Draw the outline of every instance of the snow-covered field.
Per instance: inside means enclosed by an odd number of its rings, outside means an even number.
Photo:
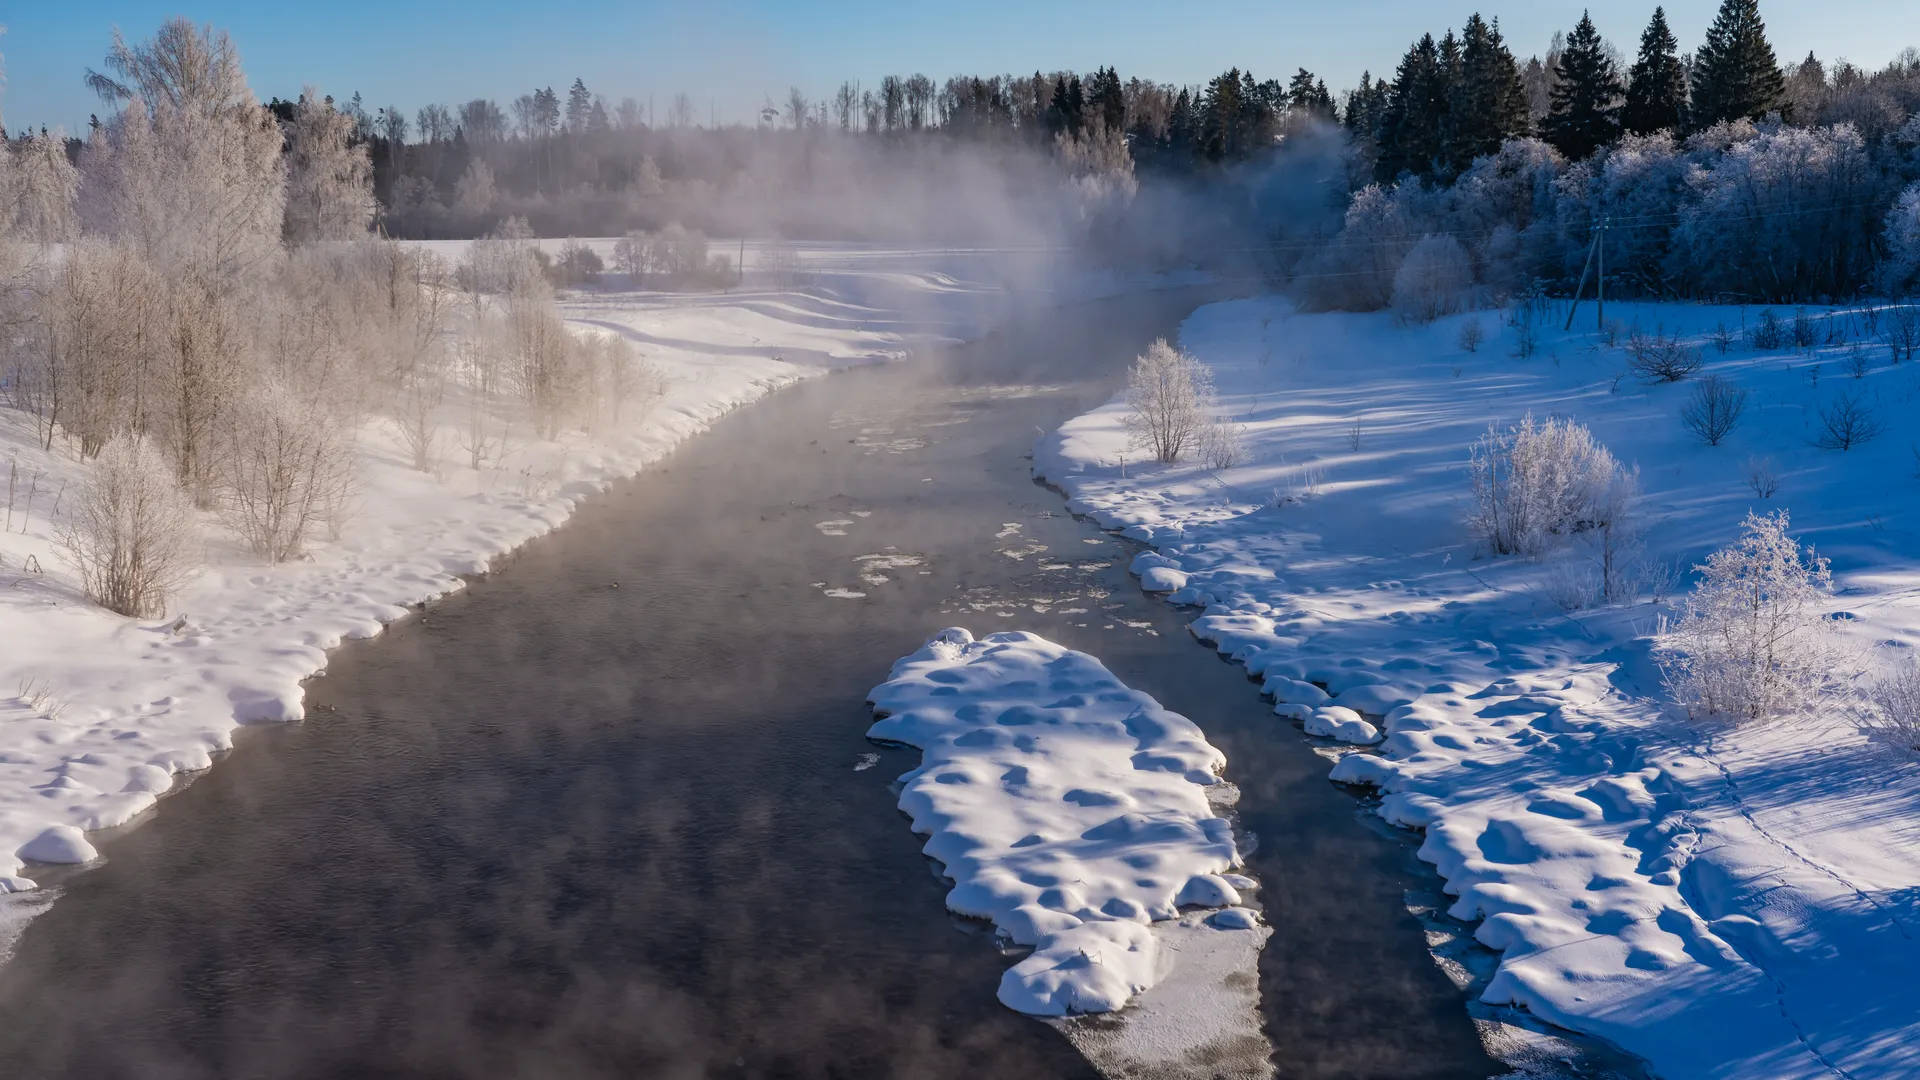
[[[1268,932],[1241,896],[1257,884],[1243,875],[1231,822],[1220,814],[1238,795],[1221,777],[1226,759],[1191,721],[1126,686],[1093,657],[1021,631],[975,638],[963,628],[947,628],[899,663],[869,696],[878,719],[867,736],[922,749],[922,764],[901,777],[900,807],[954,883],[946,904],[955,913],[993,921],[1003,938],[1033,951],[1004,974],[997,996],[1011,1009],[1048,1018],[1110,1013],[1139,1001],[1119,1025],[1067,1026],[1067,1033],[1109,1075],[1132,1075],[1142,1065],[1156,1066],[1155,1076],[1179,1076],[1183,1064],[1206,1076],[1271,1075],[1258,1014],[1257,957]]]
[[[1565,609],[1593,554],[1578,544],[1549,559],[1487,558],[1468,531],[1468,447],[1489,425],[1571,415],[1640,473],[1650,553],[1681,573],[1733,539],[1747,510],[1790,509],[1794,533],[1831,559],[1847,633],[1869,669],[1886,671],[1920,640],[1920,363],[1893,364],[1855,311],[1810,310],[1818,345],[1760,351],[1737,339],[1723,352],[1715,339],[1758,324],[1760,308],[1610,304],[1613,344],[1594,331],[1590,304],[1572,334],[1559,331],[1564,311],[1537,322],[1535,351],[1494,311],[1401,327],[1388,315],[1304,315],[1271,298],[1210,305],[1187,321],[1180,343],[1214,368],[1222,412],[1246,424],[1247,463],[1216,473],[1199,464],[1145,465],[1128,448],[1120,400],[1074,420],[1036,447],[1036,470],[1068,493],[1071,507],[1155,547],[1135,565],[1147,588],[1204,609],[1192,631],[1260,676],[1280,715],[1320,737],[1337,781],[1378,786],[1388,820],[1426,833],[1422,848],[1481,942],[1504,954],[1482,997],[1618,1043],[1663,1077],[1893,1077],[1920,1072],[1920,766],[1871,741],[1844,707],[1807,719],[1734,726],[1689,721],[1667,706],[1649,650],[1663,605],[1648,591],[1635,605]],[[1631,328],[1681,334],[1715,371],[1752,392],[1743,423],[1717,448],[1684,431],[1678,414],[1699,379],[1653,386],[1625,372]],[[1847,451],[1817,448],[1821,411],[1845,393],[1870,407],[1885,431]],[[1466,351],[1461,327],[1479,321],[1486,341]]]
[[[415,472],[392,424],[375,418],[359,434],[359,508],[340,536],[300,562],[269,566],[210,519],[206,522],[206,567],[160,620],[126,620],[87,603],[53,543],[59,503],[85,472],[61,438],[46,452],[35,438],[30,416],[0,409],[0,470],[13,482],[0,543],[0,960],[27,917],[44,907],[48,892],[35,890],[30,863],[77,864],[97,857],[85,833],[132,822],[185,777],[210,766],[240,725],[300,718],[303,680],[324,668],[327,650],[348,638],[372,636],[413,606],[462,587],[463,576],[566,521],[579,500],[642,468],[731,410],[798,380],[840,367],[902,357],[917,346],[975,337],[1017,308],[1165,283],[1166,279],[1122,281],[1105,274],[1066,274],[1055,292],[1018,289],[1003,265],[974,253],[815,247],[801,253],[815,282],[802,292],[761,287],[751,269],[744,288],[713,295],[596,291],[563,297],[563,312],[582,333],[592,327],[629,336],[669,380],[665,396],[644,419],[597,441],[575,433],[556,442],[533,439],[530,423],[511,429],[504,457],[480,470],[469,469],[449,419],[438,470]]]

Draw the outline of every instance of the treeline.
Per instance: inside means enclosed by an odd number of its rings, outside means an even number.
[[[1431,312],[1436,289],[1459,302],[1576,289],[1603,244],[1606,286],[1613,294],[1784,302],[1831,301],[1870,291],[1901,294],[1915,287],[1920,251],[1920,55],[1911,49],[1876,73],[1843,63],[1830,70],[1813,57],[1783,68],[1777,60],[1755,0],[1724,0],[1704,42],[1684,56],[1658,8],[1627,65],[1586,16],[1541,60],[1518,64],[1493,25],[1473,15],[1462,33],[1420,37],[1404,56],[1391,82],[1373,79],[1347,96],[1343,116],[1355,186],[1341,229],[1325,242],[1275,244],[1278,271],[1314,307],[1371,309],[1395,304],[1398,290],[1419,297],[1413,307]]]
[[[1285,83],[1233,69],[1197,88],[1154,83],[1103,68],[1094,72],[953,77],[940,84],[923,75],[886,77],[873,89],[846,82],[829,98],[814,101],[797,89],[763,108],[754,126],[697,126],[691,100],[679,94],[661,121],[651,106],[630,98],[611,103],[576,79],[564,93],[539,88],[503,106],[489,99],[424,106],[409,117],[396,106],[368,109],[358,95],[336,107],[351,122],[355,143],[368,149],[385,226],[392,236],[476,236],[504,217],[523,217],[544,235],[609,234],[681,224],[722,232],[754,227],[729,211],[729,197],[739,191],[764,200],[770,189],[812,188],[842,182],[828,157],[858,155],[866,169],[926,174],[948,168],[957,145],[1002,164],[1022,155],[1056,159],[1072,174],[1092,162],[1131,175],[1135,168],[1179,175],[1259,157],[1287,132],[1336,117],[1335,99],[1322,80],[1302,69]],[[276,99],[268,107],[290,119],[298,105]]]
[[[347,117],[308,93],[284,115],[257,104],[227,35],[173,19],[150,41],[116,41],[93,85],[118,106],[71,159],[53,136],[34,136],[0,146],[0,385],[5,405],[29,423],[41,450],[91,463],[87,482],[66,496],[56,538],[92,598],[126,615],[155,616],[206,549],[206,531],[225,528],[265,561],[288,561],[341,528],[354,505],[359,435],[369,419],[381,418],[419,470],[439,473],[453,454],[475,471],[498,463],[513,428],[548,439],[569,428],[611,429],[659,394],[658,379],[622,340],[578,338],[565,329],[525,226],[473,244],[458,265],[420,248],[375,237],[371,164]]]

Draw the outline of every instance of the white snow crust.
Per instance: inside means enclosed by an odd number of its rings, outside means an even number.
[[[1842,373],[1847,343],[1759,354],[1739,343],[1722,355],[1708,332],[1757,323],[1759,308],[1609,304],[1622,346],[1632,326],[1678,334],[1753,395],[1744,423],[1719,448],[1700,445],[1678,423],[1691,384],[1647,385],[1622,376],[1626,355],[1592,331],[1590,305],[1571,334],[1554,318],[1525,359],[1497,311],[1400,326],[1389,315],[1305,314],[1267,297],[1203,307],[1182,328],[1181,343],[1213,367],[1223,414],[1245,425],[1246,463],[1217,473],[1198,463],[1155,466],[1128,452],[1121,399],[1074,420],[1036,446],[1035,470],[1070,496],[1069,507],[1154,548],[1134,562],[1144,588],[1200,610],[1191,631],[1260,677],[1280,719],[1362,748],[1337,752],[1333,780],[1379,788],[1386,820],[1425,832],[1420,854],[1444,877],[1452,912],[1502,958],[1480,997],[1616,1043],[1665,1078],[1912,1077],[1920,1068],[1920,765],[1875,745],[1846,708],[1798,721],[1732,727],[1694,723],[1667,710],[1648,641],[1662,608],[1656,603],[1565,612],[1551,599],[1552,560],[1483,557],[1466,531],[1467,447],[1489,424],[1572,414],[1641,475],[1651,555],[1686,568],[1733,539],[1746,509],[1790,508],[1794,532],[1832,559],[1847,634],[1876,667],[1909,655],[1920,640],[1920,508],[1909,444],[1920,443],[1920,370],[1888,363],[1882,348],[1859,381]],[[1877,401],[1889,429],[1879,441],[1843,453],[1812,446],[1818,408],[1836,392],[1857,390]],[[1744,482],[1748,459],[1765,457],[1780,478],[1779,494],[1763,500]],[[1465,319],[1480,320],[1489,340],[1472,354],[1456,345]]]
[[[1034,950],[1004,975],[998,998],[1015,1011],[1052,1017],[1117,1011],[1167,977],[1177,954],[1156,925],[1181,918],[1183,909],[1238,906],[1241,891],[1224,876],[1240,864],[1231,825],[1208,799],[1231,801],[1231,786],[1220,781],[1226,759],[1192,722],[1123,684],[1094,658],[1026,632],[997,633],[977,640],[964,628],[949,628],[900,662],[870,696],[877,717],[868,737],[921,748],[923,764],[903,776],[899,805],[954,883],[946,904],[955,913],[993,921],[1005,938]],[[1264,934],[1253,917],[1238,926],[1193,922],[1183,938],[1246,937],[1255,956]]]
[[[618,275],[607,275],[606,290],[564,295],[561,311],[577,333],[616,333],[630,339],[668,378],[667,394],[645,418],[595,440],[573,431],[556,442],[531,438],[531,424],[515,424],[505,459],[475,472],[453,444],[458,419],[448,415],[440,467],[434,474],[414,471],[392,426],[374,418],[359,433],[359,509],[339,538],[316,546],[307,560],[272,566],[253,556],[210,517],[206,567],[160,620],[128,620],[88,604],[53,544],[52,510],[86,472],[61,439],[43,451],[27,416],[0,408],[0,468],[16,465],[19,490],[9,528],[0,532],[0,895],[34,889],[29,863],[85,863],[98,855],[83,833],[132,823],[185,774],[209,768],[239,725],[299,720],[304,714],[302,681],[326,668],[327,651],[348,639],[372,637],[417,605],[464,587],[463,575],[485,572],[494,559],[563,524],[581,500],[653,463],[727,413],[799,380],[849,366],[900,359],[915,349],[974,338],[1023,308],[1186,282],[1193,276],[1134,278],[1062,268],[1051,291],[1016,290],[990,255],[966,251],[805,245],[800,254],[815,284],[798,292],[763,287],[750,273],[746,286],[720,295],[617,291]],[[0,951],[40,902],[0,911]],[[462,243],[428,244],[457,259]],[[25,502],[30,480],[38,493],[29,515]],[[591,242],[607,256],[613,240]]]

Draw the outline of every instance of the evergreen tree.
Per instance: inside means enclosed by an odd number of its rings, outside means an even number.
[[[1182,88],[1175,99],[1169,115],[1166,138],[1167,149],[1172,161],[1179,162],[1189,159],[1194,152],[1195,133],[1196,129],[1192,97],[1188,89]]]
[[[1507,139],[1526,134],[1531,128],[1527,100],[1516,60],[1505,45],[1496,22],[1489,24],[1476,13],[1467,20],[1457,51],[1457,76],[1451,80],[1442,159],[1452,172],[1464,171],[1475,158],[1495,154]],[[1441,59],[1447,60],[1444,46]]]
[[[1243,112],[1249,104],[1241,72],[1235,68],[1210,81],[1200,97],[1196,149],[1198,154],[1209,161],[1218,163],[1238,156],[1241,151],[1240,141],[1244,131]]]
[[[1678,130],[1682,125],[1687,99],[1687,76],[1677,52],[1677,41],[1668,26],[1663,8],[1657,7],[1642,37],[1638,57],[1630,70],[1621,119],[1625,130],[1641,136],[1663,130]]]
[[[1693,127],[1703,129],[1721,121],[1760,118],[1780,106],[1784,98],[1785,80],[1767,38],[1756,0],[1724,0],[1696,56],[1692,116]]]
[[[1391,86],[1383,79],[1372,79],[1370,72],[1364,71],[1358,87],[1348,93],[1343,121],[1351,136],[1357,141],[1363,140],[1374,144],[1391,95]]]
[[[1589,16],[1585,13],[1568,39],[1555,70],[1556,80],[1550,92],[1551,105],[1544,126],[1544,137],[1569,159],[1580,160],[1617,138],[1620,130],[1619,101],[1623,90],[1614,64]]]
[[[1382,112],[1376,135],[1379,146],[1375,177],[1388,184],[1404,173],[1430,177],[1435,170],[1442,146],[1441,138],[1448,107],[1448,77],[1438,48],[1431,34],[1426,34],[1410,48],[1400,63]]]
[[[1126,99],[1122,84],[1113,68],[1098,69],[1092,80],[1088,96],[1094,118],[1098,119],[1110,132],[1121,132],[1125,130],[1126,112]]]
[[[1334,119],[1334,102],[1323,81],[1317,79],[1306,69],[1300,68],[1290,81],[1287,88],[1287,107],[1303,117],[1309,116],[1328,121]]]
[[[576,78],[570,89],[565,110],[565,121],[567,129],[576,133],[584,131],[588,125],[592,104],[592,96],[585,86],[582,79]]]

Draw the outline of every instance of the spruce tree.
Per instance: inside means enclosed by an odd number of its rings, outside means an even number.
[[[1554,70],[1557,78],[1550,91],[1550,107],[1543,131],[1545,138],[1570,160],[1582,160],[1617,137],[1620,131],[1619,108],[1622,87],[1612,60],[1589,16],[1583,11],[1583,17],[1572,32]]]
[[[1677,41],[1668,26],[1663,8],[1657,7],[1642,37],[1638,57],[1630,70],[1621,119],[1625,130],[1638,135],[1648,135],[1661,130],[1678,130],[1682,126],[1687,99],[1687,76],[1677,52]]]
[[[1456,78],[1452,79],[1442,155],[1445,165],[1455,173],[1462,171],[1476,158],[1496,154],[1505,140],[1528,133],[1530,126],[1528,106],[1518,64],[1504,43],[1496,22],[1489,24],[1476,13],[1470,17],[1460,37]]]
[[[1289,82],[1286,93],[1288,108],[1297,114],[1331,121],[1334,116],[1334,104],[1324,82],[1302,67]]]
[[[1722,121],[1760,118],[1781,105],[1784,99],[1784,78],[1767,38],[1756,0],[1724,0],[1696,57],[1691,122],[1698,130]]]
[[[1442,127],[1446,119],[1448,98],[1448,75],[1442,64],[1440,50],[1429,33],[1413,45],[1401,61],[1382,110],[1377,136],[1380,147],[1375,176],[1383,183],[1392,182],[1405,172],[1428,177],[1434,173],[1441,149]]]

